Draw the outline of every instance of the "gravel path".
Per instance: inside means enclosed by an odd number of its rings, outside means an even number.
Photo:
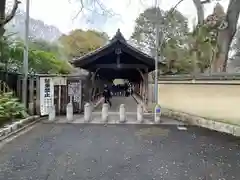
[[[7,144],[0,151],[0,180],[106,180],[212,180],[230,180],[234,179],[238,180],[240,176],[240,140],[231,136],[226,135],[195,127],[190,127],[185,131],[178,130],[176,126],[168,126],[122,125],[111,125],[107,126],[99,125],[67,124],[39,124],[37,127]]]

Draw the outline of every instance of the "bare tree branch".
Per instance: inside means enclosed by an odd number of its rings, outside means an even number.
[[[84,12],[82,11],[85,9],[88,11],[93,12],[102,16],[112,16],[110,17],[117,15],[111,8],[107,8],[101,0],[91,0],[91,3],[90,4],[87,4],[88,0],[86,3],[85,0],[77,0],[80,1],[80,8],[76,15],[74,17],[75,20],[79,15],[79,14]],[[71,0],[68,1],[71,2]],[[91,4],[91,7],[90,5]]]
[[[96,3],[100,8],[103,12],[103,15],[109,14],[107,15],[113,16],[115,14],[112,9],[108,9],[100,0],[95,0]]]
[[[76,15],[75,15],[73,19],[76,19],[83,10],[84,8],[83,0],[80,0],[80,4],[81,6],[79,10]],[[70,3],[70,0],[69,1]]]
[[[175,6],[170,9],[172,10],[168,13],[173,13],[174,10],[175,12],[175,10],[178,6],[178,5],[184,1],[185,0],[181,0],[176,4],[175,5]]]
[[[18,6],[21,2],[17,0],[14,0],[14,4],[13,8],[10,13],[10,14],[6,16],[7,17],[0,22],[0,27],[4,26],[6,24],[10,21],[12,20],[15,15],[18,8]]]
[[[210,0],[205,0],[200,2],[202,3],[200,4],[204,4],[209,3],[212,1]]]
[[[181,3],[185,0],[179,0],[170,10],[165,17],[166,21],[167,21],[170,16],[172,16],[177,7],[181,4],[179,3]]]

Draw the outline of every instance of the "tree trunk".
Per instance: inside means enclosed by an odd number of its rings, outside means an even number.
[[[232,38],[229,35],[229,33],[227,29],[220,32],[218,34],[218,49],[219,47],[217,55],[212,67],[213,67],[213,72],[226,72],[226,70],[225,61],[227,64],[228,54],[228,53],[230,46]]]
[[[197,12],[197,19],[198,17],[197,25],[198,25],[195,30],[196,32],[194,33],[198,34],[199,33],[199,29],[198,27],[204,23],[204,12],[203,5],[201,1],[202,0],[193,0],[193,2],[196,8]],[[193,69],[192,73],[195,77],[199,68],[197,62],[198,59],[196,58],[198,57],[197,54],[197,47],[198,45],[196,40],[195,38],[194,47],[195,45],[193,53],[194,59],[192,63],[192,67]]]
[[[213,65],[213,71],[216,72],[226,72],[227,69],[228,55],[232,40],[236,32],[237,25],[239,17],[240,9],[240,1],[238,0],[230,0],[227,11],[226,16],[226,20],[228,24],[228,26],[226,29],[222,30],[219,31],[218,36],[217,43],[218,41],[219,52],[217,57]]]
[[[5,20],[5,12],[6,0],[0,0],[0,39],[2,37],[5,31],[4,28],[4,23],[3,23]]]
[[[4,28],[4,26],[10,21],[11,21],[13,17],[14,17],[19,5],[20,1],[16,0],[14,0],[14,4],[12,9],[9,15],[6,15],[5,12],[6,4],[6,0],[0,0],[0,39],[3,35],[5,31]]]
[[[203,24],[204,20],[204,15],[203,4],[202,6],[201,0],[193,0],[193,2],[196,8],[197,12],[198,24]]]
[[[0,3],[0,22],[3,22],[5,19],[5,12],[6,0],[1,0]]]

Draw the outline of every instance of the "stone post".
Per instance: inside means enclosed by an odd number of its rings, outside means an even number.
[[[102,107],[102,115],[101,113],[102,117],[102,121],[107,122],[108,120],[108,111],[109,107],[107,103],[104,103]]]
[[[87,123],[88,122],[92,119],[92,108],[90,103],[86,103],[84,106],[84,119]]]
[[[138,104],[137,109],[137,121],[140,123],[144,122],[143,121],[143,105],[142,104]]]
[[[55,105],[53,105],[53,106],[49,108],[48,120],[50,121],[54,121],[56,117]]]
[[[160,116],[161,118],[161,109],[160,105],[156,105],[154,111],[154,119],[155,123],[160,123],[161,121]]]
[[[66,117],[68,121],[72,121],[73,119],[73,104],[72,103],[68,103],[66,109]]]
[[[121,103],[119,111],[120,119],[120,123],[122,123],[126,121],[126,111],[125,106],[126,105],[122,104]]]

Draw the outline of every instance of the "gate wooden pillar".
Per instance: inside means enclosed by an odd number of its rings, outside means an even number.
[[[88,101],[87,99],[88,103],[91,99],[92,87],[92,82],[93,84],[92,79],[92,73],[90,72],[87,77],[86,80],[86,84],[85,88],[90,89],[88,90],[91,90],[86,92],[87,96],[87,97]]]
[[[145,77],[143,74],[142,87],[142,96],[141,94],[143,102],[145,103],[145,94],[146,90],[145,85]]]
[[[97,90],[96,83],[96,78],[97,72],[98,72],[100,68],[99,68],[93,73],[92,78],[92,89],[91,93],[92,91],[91,97],[96,95],[96,88]]]
[[[145,89],[144,99],[144,103],[147,104],[148,102],[148,69],[144,70],[146,71],[144,75],[144,79]]]
[[[140,83],[140,95],[142,98],[143,94],[143,80],[141,80]]]
[[[139,88],[138,93],[141,97],[141,80],[138,84],[138,90]]]
[[[141,82],[140,80],[139,85],[139,95],[141,96],[142,89]]]
[[[141,81],[140,81],[137,86],[138,86],[138,93],[140,96],[141,92]]]
[[[149,82],[148,87],[148,102],[150,103],[154,103],[154,83],[153,85],[154,80],[152,74],[154,72],[150,72],[149,74],[148,72],[148,84]]]
[[[145,80],[145,76],[142,82],[143,90],[142,97],[144,104],[145,102],[145,97],[146,89],[145,85],[146,87]]]
[[[145,78],[143,73],[138,67],[137,69],[139,72],[142,78],[142,80],[141,78],[139,85],[140,83],[140,91],[139,95],[143,98],[143,97],[145,93]]]
[[[91,100],[94,95],[94,91],[95,87],[94,89],[95,85],[95,76],[96,72],[92,72],[91,82],[92,82],[91,87],[91,91],[90,94],[91,92],[90,98],[90,102]]]

